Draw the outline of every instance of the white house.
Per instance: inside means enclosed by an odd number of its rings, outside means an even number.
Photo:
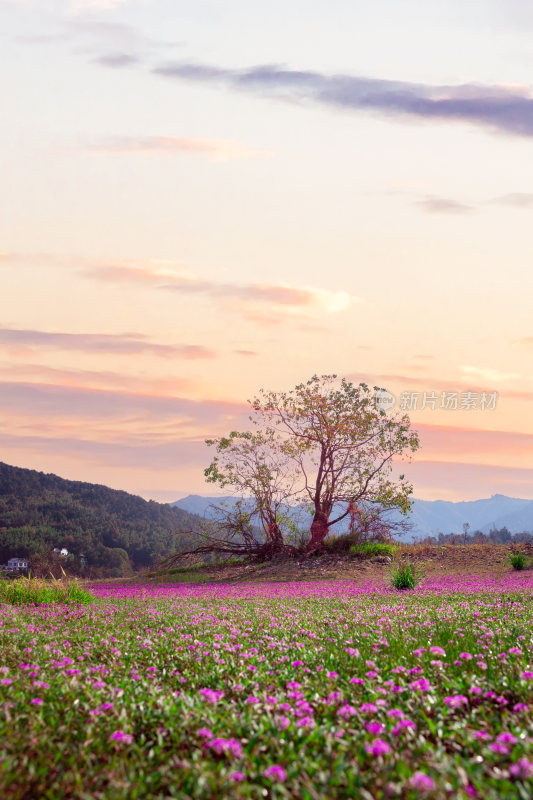
[[[67,548],[53,548],[53,553],[61,557],[66,557],[68,556],[68,552]]]
[[[24,558],[19,558],[15,557],[8,560],[8,564],[3,566],[3,569],[9,571],[13,571],[28,570],[28,560]]]

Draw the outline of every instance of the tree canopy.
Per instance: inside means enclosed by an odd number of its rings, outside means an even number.
[[[308,549],[320,548],[333,525],[349,516],[353,525],[356,520],[381,519],[384,510],[397,510],[406,515],[411,503],[412,486],[402,474],[395,480],[392,466],[393,458],[404,458],[419,447],[418,434],[411,429],[408,415],[390,415],[376,403],[377,386],[372,391],[366,383],[355,385],[343,377],[339,382],[336,375],[315,376],[288,392],[261,391],[250,403],[253,432],[232,432],[229,436],[206,441],[216,448],[217,454],[205,473],[207,480],[223,487],[231,486],[241,496],[249,498],[269,549],[281,549],[286,545],[282,524],[287,518],[287,504],[305,504],[313,512]]]

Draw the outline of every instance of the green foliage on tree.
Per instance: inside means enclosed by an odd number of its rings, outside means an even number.
[[[406,515],[411,506],[412,487],[402,474],[396,481],[392,476],[392,460],[416,451],[419,445],[418,434],[410,428],[410,420],[406,414],[393,416],[377,406],[375,400],[376,386],[373,391],[364,383],[355,385],[344,378],[339,381],[335,375],[315,376],[288,392],[262,391],[250,404],[254,432],[232,432],[229,436],[206,442],[217,449],[217,454],[205,473],[207,480],[223,487],[231,486],[235,493],[251,500],[265,536],[275,550],[283,547],[285,542],[280,524],[281,513],[288,503],[305,503],[313,513],[308,549],[321,548],[333,525],[350,516],[351,523],[368,524],[369,519],[383,527],[382,515],[384,510],[396,510]],[[340,507],[341,511],[333,518],[332,511]]]

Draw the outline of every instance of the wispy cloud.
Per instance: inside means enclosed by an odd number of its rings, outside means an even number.
[[[527,348],[533,348],[533,336],[526,336],[514,341],[513,340],[513,344],[517,344],[517,345],[526,347]]]
[[[488,130],[525,137],[533,136],[533,96],[528,86],[467,84],[455,85],[431,85],[349,75],[292,70],[276,65],[262,65],[239,69],[230,69],[206,64],[173,62],[161,64],[153,70],[156,74],[170,79],[227,86],[234,89],[295,102],[309,102],[341,109],[423,120],[469,123]]]
[[[442,214],[455,215],[468,214],[473,210],[472,206],[467,205],[458,201],[448,198],[430,195],[422,199],[414,201],[414,205],[432,214]]]
[[[71,3],[72,13],[60,21],[49,33],[27,34],[20,36],[16,39],[20,44],[37,47],[58,45],[70,48],[75,53],[82,56],[89,56],[93,62],[105,67],[114,69],[134,66],[143,60],[156,55],[160,58],[182,43],[155,39],[133,25],[107,18],[101,14],[100,18],[91,13],[82,13],[114,8],[120,4],[120,0],[96,3],[91,0],[77,4]]]
[[[458,367],[462,374],[470,377],[470,376],[497,383],[497,382],[515,379],[524,377],[521,374],[517,373],[504,372],[493,368],[484,368],[467,365],[462,365]]]
[[[414,482],[416,496],[431,500],[444,499],[456,500],[485,498],[496,493],[505,493],[512,496],[525,498],[532,497],[533,469],[501,466],[495,464],[463,463],[453,463],[436,460],[419,458],[411,463],[401,467],[410,481]]]
[[[160,377],[143,375],[143,377],[106,370],[96,370],[69,368],[59,368],[41,364],[19,361],[15,363],[6,361],[0,363],[0,376],[2,380],[50,384],[75,388],[83,388],[125,391],[136,393],[148,393],[164,396],[188,393],[194,392],[198,388],[195,382],[187,378],[173,376],[167,377]]]
[[[81,276],[106,283],[150,287],[163,291],[202,295],[223,301],[227,309],[251,320],[275,324],[281,321],[281,315],[309,318],[319,313],[335,313],[344,311],[354,304],[360,302],[360,298],[346,291],[306,285],[296,286],[285,283],[272,284],[266,283],[235,284],[203,279],[176,261],[161,259],[127,259],[119,261],[100,259],[91,259],[74,255],[57,255],[46,253],[6,253],[0,253],[0,266],[7,268],[42,265],[48,267],[71,268],[78,265]]]
[[[298,287],[287,284],[233,284],[203,280],[181,270],[174,273],[164,263],[160,266],[137,267],[126,265],[108,265],[86,268],[81,272],[88,277],[109,283],[126,283],[150,285],[166,291],[202,294],[217,298],[224,298],[230,300],[238,300],[240,309],[247,314],[261,314],[265,307],[272,309],[282,309],[290,313],[311,313],[318,310],[334,313],[347,309],[357,299],[344,290],[332,290],[309,286]]]
[[[533,193],[519,192],[515,192],[497,197],[491,202],[497,204],[514,208],[519,208],[526,209],[533,208]]]
[[[20,329],[0,327],[0,345],[15,348],[41,348],[102,354],[127,355],[136,355],[144,353],[170,358],[199,359],[206,359],[215,358],[216,354],[211,350],[199,345],[185,345],[163,344],[150,342],[143,335],[131,333],[117,334],[87,334],[54,332],[26,329]]]
[[[273,156],[272,151],[250,148],[243,144],[235,141],[204,138],[199,138],[168,136],[126,136],[122,137],[114,137],[87,147],[89,151],[120,155],[137,154],[166,154],[171,155],[182,154],[205,155],[216,161],[227,161],[237,159],[264,158]],[[114,66],[125,66],[119,60]],[[99,58],[100,63],[105,59]]]
[[[99,424],[113,423],[115,433],[125,429],[130,421],[134,424],[133,430],[138,433],[140,422],[152,422],[156,427],[157,435],[175,436],[177,431],[196,431],[199,436],[204,437],[214,430],[237,423],[246,425],[250,408],[244,403],[209,400],[194,400],[178,396],[152,394],[141,392],[95,389],[54,384],[18,381],[1,381],[0,386],[0,408],[5,418],[22,419],[25,427],[31,426],[38,430],[47,419],[57,426],[68,422],[77,424],[79,434],[83,437],[87,433],[80,424],[91,419]],[[142,436],[149,431],[142,428]]]
[[[431,448],[435,453],[438,449],[440,454],[451,454],[459,457],[472,456],[476,454],[484,454],[488,452],[516,452],[533,451],[533,433],[486,429],[476,429],[455,425],[436,425],[424,423],[417,423],[416,428],[420,431],[423,438],[424,450]]]
[[[118,69],[131,66],[139,62],[139,56],[127,53],[110,53],[99,56],[94,59],[95,62],[103,66]]]
[[[55,459],[61,464],[65,458],[80,461],[84,466],[84,480],[91,480],[90,466],[96,465],[99,469],[113,467],[119,469],[121,474],[136,470],[146,471],[148,465],[150,471],[175,472],[184,466],[196,477],[209,462],[209,454],[203,440],[183,438],[178,440],[160,442],[147,437],[139,437],[116,435],[105,440],[89,439],[63,433],[35,434],[16,434],[0,431],[0,444],[3,452],[18,453],[23,465],[27,465],[30,457],[35,453],[44,457],[48,472]],[[91,478],[96,482],[102,482],[101,472],[95,472]],[[70,471],[63,477],[72,478]]]

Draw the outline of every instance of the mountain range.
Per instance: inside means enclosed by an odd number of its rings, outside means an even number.
[[[512,533],[533,532],[533,500],[509,497],[502,494],[494,494],[489,498],[470,501],[452,501],[436,500],[432,501],[415,499],[408,518],[413,528],[401,537],[409,542],[413,537],[418,540],[430,536],[437,536],[439,532],[446,534],[453,533],[462,534],[464,523],[469,522],[471,533],[477,530],[487,534],[493,529],[507,528]],[[214,516],[212,505],[223,502],[230,506],[238,502],[236,497],[214,497],[195,495],[189,495],[170,505],[211,520]],[[310,525],[311,516],[300,507],[293,507],[291,515],[304,526]],[[347,529],[339,523],[338,532],[343,532]]]

